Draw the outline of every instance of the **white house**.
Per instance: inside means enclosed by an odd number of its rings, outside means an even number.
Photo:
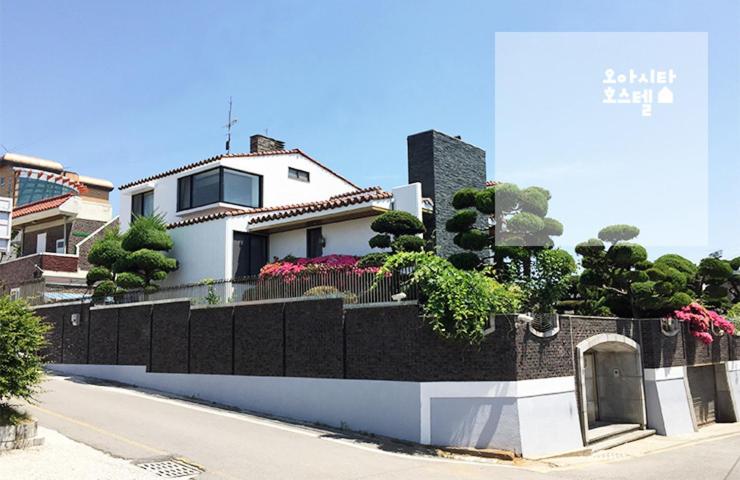
[[[361,188],[298,149],[285,150],[283,142],[255,134],[251,139],[250,153],[223,154],[132,182],[121,186],[120,218],[122,230],[126,229],[134,215],[158,213],[166,218],[175,247],[171,253],[180,262],[180,269],[168,277],[166,284],[196,283],[206,278],[225,279],[255,274],[274,257],[313,257],[332,254],[363,255],[371,251],[367,241],[375,234],[370,228],[371,221],[379,214],[392,209],[408,211],[421,219],[423,212],[431,212],[431,201],[421,197],[421,185],[416,183],[395,188],[389,193],[377,187]]]

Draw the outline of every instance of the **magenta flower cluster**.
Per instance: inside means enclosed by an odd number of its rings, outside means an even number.
[[[719,328],[726,333],[731,335],[734,334],[735,328],[733,324],[716,312],[707,309],[698,303],[694,302],[679,310],[673,311],[672,318],[688,323],[690,334],[706,345],[713,343],[714,338],[711,332],[712,326]]]
[[[265,265],[260,271],[259,275],[260,279],[275,278],[281,278],[286,281],[291,281],[296,279],[302,274],[327,274],[335,272],[342,273],[349,273],[359,275],[370,273],[373,274],[378,273],[379,267],[358,267],[359,257],[348,255],[329,255],[315,258],[300,258],[290,261],[279,261]]]

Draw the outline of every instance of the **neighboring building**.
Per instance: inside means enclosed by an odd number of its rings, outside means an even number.
[[[372,251],[367,242],[374,233],[369,226],[376,215],[392,209],[408,211],[421,219],[424,211],[431,213],[432,203],[422,198],[420,184],[401,186],[387,193],[378,187],[362,188],[297,149],[285,150],[282,142],[260,135],[253,135],[249,153],[223,154],[129,183],[121,186],[120,218],[123,230],[127,228],[133,216],[156,213],[164,216],[175,244],[172,254],[180,263],[180,269],[168,276],[167,284],[195,283],[207,278],[219,279],[255,275],[270,259],[288,256],[313,257],[331,254],[363,255]]]
[[[20,154],[6,153],[0,159],[0,196],[12,199],[11,230],[12,242],[9,250],[4,253],[0,263],[0,279],[3,291],[16,295],[29,296],[22,290],[31,288],[40,295],[48,285],[84,287],[86,273],[89,267],[86,253],[80,256],[80,251],[86,252],[96,236],[112,223],[112,209],[108,199],[113,186],[109,181],[84,176],[65,170],[60,163]]]

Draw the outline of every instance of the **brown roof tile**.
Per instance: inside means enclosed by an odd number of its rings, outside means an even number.
[[[290,150],[282,150],[253,153],[243,153],[221,154],[176,168],[131,182],[119,186],[119,191],[140,184],[179,173],[226,158],[243,157],[253,157],[273,155],[298,154],[302,156],[328,172],[344,181],[353,187],[358,188],[354,183],[321,163],[308,155],[300,149],[294,149]]]
[[[74,193],[70,192],[59,196],[44,199],[14,208],[12,212],[12,218],[16,218],[30,214],[37,213],[59,207],[71,197]]]

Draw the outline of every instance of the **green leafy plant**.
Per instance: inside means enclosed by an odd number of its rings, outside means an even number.
[[[701,299],[701,303],[708,308],[722,312],[726,311],[731,308],[733,299],[740,299],[740,257],[729,260],[722,259],[719,255],[706,257],[700,261],[697,271],[697,294]]]
[[[389,248],[394,252],[405,251],[422,251],[424,247],[424,240],[416,235],[425,233],[425,228],[421,220],[409,213],[404,211],[395,210],[383,213],[374,220],[371,225],[371,229],[379,234],[371,238],[368,243],[373,248],[380,248],[384,249]]]
[[[391,256],[377,274],[379,279],[394,271],[409,269],[411,272],[404,286],[417,285],[421,296],[423,313],[434,331],[443,337],[465,341],[471,343],[479,343],[484,337],[484,331],[489,323],[489,315],[493,313],[509,313],[519,311],[521,304],[521,292],[517,286],[504,286],[482,272],[461,270],[455,267],[448,261],[429,252],[400,252]]]
[[[522,262],[516,260],[512,262],[510,268],[515,268],[519,270],[513,277],[517,279],[515,283],[521,287],[524,297],[524,308],[527,312],[538,313],[553,313],[558,302],[565,297],[571,284],[571,276],[576,270],[576,263],[572,256],[566,251],[559,249],[547,249],[534,252],[530,275],[521,275]]]
[[[204,299],[204,303],[211,305],[215,305],[221,303],[221,297],[216,293],[215,286],[215,280],[211,279],[205,279],[200,283],[207,286],[207,293]]]
[[[46,343],[45,335],[50,328],[41,318],[32,311],[28,304],[21,300],[12,300],[7,296],[1,296],[0,301],[0,406],[10,409],[8,402],[15,398],[31,402],[37,392],[43,373],[43,360],[39,353]]]
[[[652,318],[661,318],[692,303],[691,285],[694,280],[695,267],[689,260],[674,254],[666,255],[653,262],[647,261],[647,250],[639,244],[629,243],[640,233],[637,227],[626,225],[607,226],[599,232],[598,239],[591,239],[576,246],[576,253],[582,256],[583,271],[580,276],[578,288],[582,301],[576,310],[578,313],[594,315],[613,315],[621,317]],[[605,242],[611,243],[608,249]]]
[[[501,183],[484,189],[464,188],[458,191],[453,197],[452,204],[458,210],[446,223],[446,230],[455,234],[453,242],[466,252],[453,254],[448,258],[456,267],[469,270],[481,267],[485,263],[492,264],[497,277],[501,281],[516,280],[510,277],[516,271],[527,277],[531,274],[531,265],[537,252],[551,248],[554,244],[552,237],[562,235],[564,226],[558,221],[547,216],[551,195],[546,189],[536,186],[520,189],[517,185],[509,183]],[[522,270],[511,269],[509,263],[515,260]],[[487,252],[493,252],[492,256],[486,258],[481,255]]]
[[[167,274],[177,269],[178,265],[176,260],[164,254],[173,248],[173,242],[167,231],[166,224],[162,216],[137,216],[123,235],[114,229],[106,231],[104,237],[94,243],[88,256],[88,260],[94,266],[88,271],[87,280],[88,285],[94,288],[94,297],[110,296],[121,290],[142,289],[150,293],[158,289],[156,282],[166,279]]]

